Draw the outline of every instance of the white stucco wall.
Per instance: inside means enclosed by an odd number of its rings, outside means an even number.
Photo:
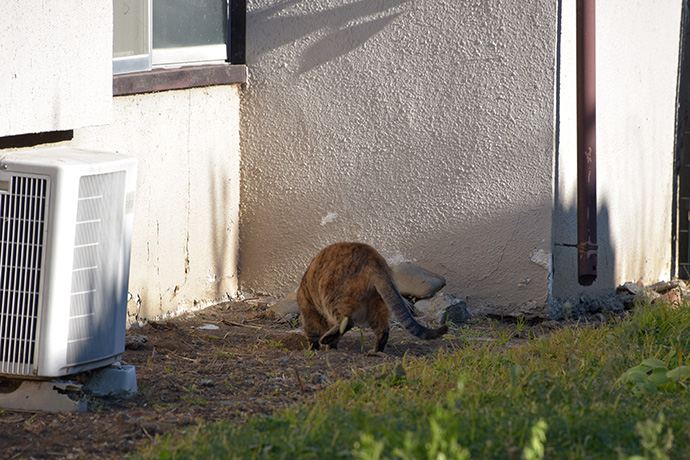
[[[649,2],[617,0],[597,3],[597,180],[599,208],[598,221],[598,279],[591,287],[583,288],[577,284],[576,249],[555,246],[554,251],[554,296],[560,299],[571,298],[581,294],[593,296],[611,293],[615,287],[627,281],[641,281],[649,283],[670,278],[671,256],[674,141],[681,2],[674,0],[656,0],[651,11]],[[554,218],[554,243],[576,243],[576,135],[575,0],[563,1],[558,152],[558,174]]]
[[[33,0],[3,0],[0,5],[0,136],[73,129],[81,127],[109,123],[112,115],[112,2],[80,0],[65,0],[58,3]]]
[[[325,245],[345,239],[370,243],[391,261],[409,260],[447,277],[446,291],[468,299],[470,309],[510,312],[543,307],[548,295],[553,185],[555,52],[557,1],[515,2],[511,0],[468,2],[357,1],[287,2],[278,4],[268,0],[249,0],[247,21],[250,85],[242,100],[242,165],[241,288],[280,295],[295,289],[310,259]]]
[[[132,296],[129,313],[142,319],[159,317],[235,295],[238,287],[237,276],[239,193],[239,85],[210,87],[113,98],[114,118],[112,125],[76,130],[71,145],[132,155],[138,158],[138,174],[129,290]]]

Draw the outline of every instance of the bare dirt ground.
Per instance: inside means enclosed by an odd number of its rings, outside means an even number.
[[[336,380],[350,377],[355,372],[371,369],[385,362],[400,360],[405,354],[419,356],[433,354],[439,349],[467,346],[468,342],[452,332],[442,339],[425,343],[394,325],[384,356],[367,356],[374,342],[371,332],[354,330],[344,336],[337,351],[308,351],[305,337],[294,332],[295,324],[279,318],[269,310],[266,298],[238,302],[227,302],[163,322],[152,322],[143,327],[128,331],[129,342],[122,363],[135,365],[139,392],[128,398],[84,396],[89,400],[88,412],[55,414],[0,411],[0,459],[123,458],[158,436],[183,430],[197,424],[225,420],[242,420],[255,414],[269,414],[275,409],[303,400]],[[501,327],[514,344],[524,341],[527,333],[539,335],[546,329],[543,324],[519,330],[515,324],[480,321],[470,322],[474,340],[482,341],[481,333]]]

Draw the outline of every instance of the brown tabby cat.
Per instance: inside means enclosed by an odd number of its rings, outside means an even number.
[[[428,329],[415,320],[392,280],[390,268],[380,254],[369,245],[358,243],[337,243],[323,249],[312,261],[302,279],[297,295],[303,329],[314,349],[319,349],[321,344],[336,348],[340,337],[355,325],[368,325],[374,330],[376,338],[375,353],[383,351],[389,338],[389,308],[393,311],[396,317],[406,330],[415,336],[427,340],[438,338],[447,332],[448,327],[444,325],[436,329]]]

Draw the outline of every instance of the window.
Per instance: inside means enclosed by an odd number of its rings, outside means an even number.
[[[228,55],[226,41],[228,26],[228,0],[113,0],[114,23],[113,57],[113,68],[115,74],[149,70],[156,67],[177,66],[184,64],[215,63],[226,61]]]
[[[151,5],[149,0],[113,0],[113,29],[113,70],[115,74],[126,73],[151,69]]]

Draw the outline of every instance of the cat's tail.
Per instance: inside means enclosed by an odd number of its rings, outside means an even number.
[[[393,312],[397,319],[406,330],[416,337],[426,340],[431,340],[443,336],[448,330],[448,326],[444,324],[438,328],[432,329],[426,327],[421,324],[413,317],[411,312],[395,285],[390,276],[380,277],[375,281],[375,286],[379,294],[387,305]]]

